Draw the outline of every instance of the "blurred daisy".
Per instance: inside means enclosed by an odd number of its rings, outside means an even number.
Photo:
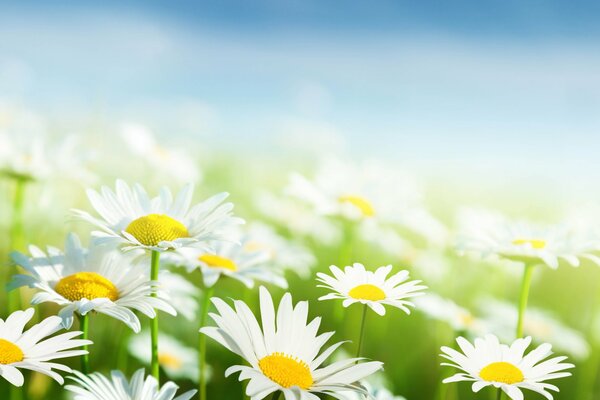
[[[347,219],[360,221],[373,220],[385,223],[395,223],[435,242],[444,242],[447,230],[422,206],[420,189],[412,178],[392,169],[373,162],[368,162],[358,165],[331,159],[322,164],[315,175],[315,179],[311,181],[299,174],[292,174],[286,193],[312,205],[318,214],[340,216]]]
[[[429,317],[439,321],[449,324],[455,332],[463,332],[475,335],[481,335],[488,332],[486,321],[480,319],[475,316],[468,310],[458,305],[451,300],[442,297],[433,293],[428,293],[427,296],[418,297],[414,301],[416,308]]]
[[[159,363],[168,376],[174,379],[179,379],[183,378],[197,381],[199,372],[198,365],[198,354],[195,349],[183,345],[174,338],[161,332],[159,339],[159,350],[158,355]],[[132,337],[129,343],[129,350],[132,355],[140,361],[144,363],[149,364],[151,360],[151,350],[148,346],[150,339],[150,332],[145,332]]]
[[[61,384],[64,380],[55,370],[72,373],[71,368],[51,361],[58,359],[79,356],[87,353],[87,351],[74,349],[81,346],[93,344],[88,340],[72,339],[83,334],[79,330],[65,333],[49,338],[47,337],[62,329],[60,318],[55,316],[48,317],[24,332],[25,325],[32,319],[34,312],[33,307],[26,310],[13,312],[6,320],[0,319],[0,375],[13,385],[21,387],[24,382],[24,377],[19,369],[25,369],[35,371],[49,376]]]
[[[229,277],[239,281],[249,288],[254,287],[254,280],[274,284],[283,288],[287,288],[287,282],[281,272],[269,265],[270,255],[267,251],[248,249],[243,238],[241,243],[229,242],[218,242],[211,246],[213,251],[206,251],[199,249],[188,248],[180,249],[168,255],[168,261],[176,265],[185,267],[189,272],[199,268],[202,272],[205,287],[212,287],[222,277]]]
[[[307,248],[299,244],[286,239],[279,235],[270,227],[264,224],[254,223],[249,227],[244,239],[244,246],[245,250],[253,252],[259,251],[268,253],[269,258],[268,262],[278,269],[289,269],[302,277],[306,277],[310,275],[310,269],[316,264],[316,258]]]
[[[122,125],[121,130],[121,135],[123,139],[132,153],[139,157],[139,160],[148,164],[152,167],[153,173],[164,175],[181,183],[196,182],[201,180],[202,175],[197,164],[188,153],[181,149],[168,148],[157,142],[156,138],[152,134],[145,126],[132,123],[127,123]]]
[[[388,277],[392,269],[391,265],[379,267],[376,271],[367,271],[361,263],[354,263],[354,265],[345,267],[343,271],[335,265],[329,266],[333,276],[322,273],[317,273],[318,281],[324,284],[317,286],[335,291],[319,298],[320,300],[343,299],[343,306],[347,307],[357,302],[368,306],[379,315],[385,315],[385,305],[396,307],[410,315],[409,306],[415,305],[405,299],[421,295],[426,287],[419,284],[418,280],[406,282],[409,277],[409,272],[404,270]]]
[[[481,210],[464,210],[459,214],[461,231],[458,247],[460,251],[479,253],[483,257],[494,255],[501,258],[530,264],[535,263],[544,264],[555,269],[563,262],[573,266],[579,266],[581,257],[596,263],[600,264],[600,258],[593,254],[600,248],[598,241],[590,238],[583,238],[562,227],[544,227],[521,221],[510,221],[499,214]]]
[[[527,312],[527,318],[525,319],[523,328],[524,334],[532,336],[535,341],[550,343],[557,349],[579,359],[584,359],[588,357],[590,352],[590,347],[583,334],[562,322],[546,311],[534,308],[530,308]],[[515,325],[517,314],[517,309],[512,304],[492,298],[486,298],[478,302],[481,310],[485,312],[488,331],[493,332],[502,339],[511,340],[514,336]]]
[[[218,327],[203,327],[200,332],[212,338],[229,350],[244,358],[251,366],[236,365],[228,368],[225,373],[226,377],[240,371],[240,380],[250,380],[246,388],[246,395],[255,400],[260,400],[277,391],[282,391],[286,399],[315,399],[319,393],[336,397],[337,392],[344,390],[366,393],[356,382],[381,369],[383,364],[379,362],[356,363],[361,359],[351,359],[335,362],[326,367],[320,368],[322,364],[343,342],[332,345],[319,355],[321,348],[334,332],[317,335],[321,318],[316,318],[307,324],[308,302],[299,302],[294,308],[290,292],[284,295],[276,312],[270,292],[265,288],[260,287],[260,307],[262,319],[262,329],[252,312],[243,301],[234,301],[234,309],[218,298],[211,298],[219,314],[210,314]]]
[[[155,378],[151,376],[144,378],[145,374],[143,369],[139,369],[133,376],[130,382],[127,379],[120,371],[112,371],[110,380],[101,374],[95,373],[86,376],[78,371],[74,371],[74,376],[68,377],[78,385],[66,385],[65,389],[75,394],[75,400],[189,400],[196,394],[195,390],[189,391],[176,397],[178,386],[172,382],[168,382],[161,387]]]
[[[473,344],[460,336],[456,341],[463,353],[448,347],[442,347],[442,356],[451,362],[442,364],[460,369],[462,371],[444,380],[444,383],[463,381],[473,382],[472,389],[475,393],[487,386],[491,386],[501,389],[513,400],[523,400],[523,394],[521,389],[528,389],[543,395],[548,399],[554,398],[549,390],[559,392],[559,388],[544,381],[570,376],[572,374],[564,371],[574,367],[574,364],[561,363],[567,358],[563,356],[545,359],[551,355],[551,345],[546,343],[541,345],[526,355],[523,354],[531,343],[531,337],[521,338],[514,341],[511,346],[500,344],[497,337],[491,334],[482,339],[478,337]]]
[[[181,315],[190,321],[196,321],[198,308],[198,299],[200,296],[200,291],[196,286],[180,275],[165,270],[160,272],[160,285],[163,290],[159,292],[166,301]]]
[[[220,193],[190,208],[193,191],[193,185],[186,185],[173,200],[170,190],[165,187],[162,188],[158,197],[150,198],[139,183],[130,188],[123,180],[117,180],[115,193],[107,187],[102,187],[101,193],[91,190],[86,191],[92,205],[100,215],[100,220],[83,211],[75,210],[76,215],[100,228],[102,232],[94,232],[105,241],[113,241],[126,245],[125,250],[139,248],[160,251],[185,247],[203,247],[209,241],[227,238],[225,232],[243,221],[232,216],[233,203],[222,203],[229,194]]]
[[[132,258],[112,249],[94,244],[87,250],[82,247],[78,237],[71,233],[66,240],[64,254],[56,248],[48,247],[47,254],[35,246],[28,247],[32,257],[16,252],[11,255],[14,262],[24,268],[29,273],[16,275],[9,285],[10,289],[25,286],[39,290],[30,301],[33,305],[51,301],[62,307],[58,315],[62,319],[64,328],[69,329],[73,323],[74,313],[85,315],[91,311],[102,313],[122,321],[137,333],[140,329],[140,321],[133,311],[138,311],[150,318],[154,318],[156,314],[154,308],[176,315],[175,309],[162,298],[151,297],[157,290],[158,283],[150,281],[147,273],[143,267],[132,264]]]
[[[374,385],[368,382],[365,382],[361,384],[366,390],[369,396],[368,399],[375,400],[407,400],[401,396],[396,396],[390,391],[386,388]],[[363,395],[355,392],[339,392],[340,398],[344,400],[364,400],[365,398]]]

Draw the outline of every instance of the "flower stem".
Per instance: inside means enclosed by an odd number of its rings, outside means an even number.
[[[155,316],[151,321],[151,374],[159,383],[160,375],[158,353],[158,338],[159,334],[158,313]],[[160,261],[160,253],[154,249],[151,254],[151,280],[157,282],[159,273]],[[157,297],[157,293],[153,292],[151,297]]]
[[[206,381],[206,335],[200,333],[199,342],[199,388],[200,400],[207,400]],[[214,287],[205,288],[204,294],[201,298],[200,321],[200,328],[204,327],[206,324],[210,303],[210,299],[214,292]]]
[[[364,332],[366,323],[366,319],[367,311],[368,306],[364,303],[363,308],[359,338],[357,351],[356,358],[358,358],[361,356],[362,346],[364,336]],[[358,363],[358,359],[356,362]]]
[[[502,396],[503,393],[501,388],[498,388],[496,398],[496,400],[501,400]]]
[[[274,392],[272,398],[271,396],[271,400],[277,400],[281,398],[283,393],[284,392],[279,391],[275,391],[277,392]]]
[[[82,338],[84,340],[88,340],[89,336],[89,314],[84,315],[80,315],[80,329],[83,333]],[[82,373],[87,375],[90,371],[89,364],[90,363],[89,352],[82,355],[81,358],[81,363]],[[82,350],[89,351],[88,345],[84,345]]]
[[[534,264],[525,264],[524,270],[520,292],[519,304],[518,309],[518,317],[516,333],[516,338],[521,338],[523,335],[523,328],[524,316],[527,305],[529,291],[531,284]]]

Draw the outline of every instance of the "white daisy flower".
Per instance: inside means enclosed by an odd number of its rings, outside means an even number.
[[[126,123],[121,126],[121,136],[127,145],[129,149],[134,155],[138,156],[140,161],[144,162],[146,167],[150,166],[153,173],[173,179],[180,183],[195,182],[199,182],[203,176],[197,164],[194,160],[185,150],[166,147],[161,143],[159,143],[147,127],[134,123]]]
[[[159,197],[150,198],[141,185],[137,184],[130,188],[123,180],[117,180],[115,192],[105,186],[101,188],[101,194],[91,189],[86,192],[92,205],[100,215],[100,220],[81,210],[74,210],[76,215],[100,228],[102,232],[93,232],[105,240],[125,244],[126,250],[139,248],[160,251],[185,247],[203,247],[209,241],[227,239],[226,232],[243,221],[232,216],[233,203],[222,203],[229,194],[220,193],[190,208],[194,185],[185,185],[174,200],[169,189],[165,187],[161,189]]]
[[[420,189],[412,178],[397,171],[374,162],[368,162],[358,165],[330,159],[320,165],[313,182],[298,174],[293,174],[290,179],[290,183],[286,189],[287,193],[312,205],[318,214],[339,216],[352,220],[363,221],[372,220],[382,223],[390,223],[397,224],[436,243],[444,243],[447,234],[446,228],[423,207]]]
[[[290,241],[279,235],[270,227],[264,224],[254,223],[249,228],[243,240],[245,249],[249,251],[257,251],[266,252],[269,257],[269,263],[278,269],[289,270],[293,271],[300,276],[305,277],[310,276],[310,270],[316,263],[316,258],[307,248],[298,243]]]
[[[245,239],[242,239],[241,243],[229,242],[218,242],[213,245],[213,251],[206,251],[199,249],[188,248],[180,249],[168,255],[167,260],[175,265],[182,266],[190,272],[196,269],[201,269],[205,287],[211,287],[222,277],[229,277],[239,281],[249,288],[253,287],[255,281],[274,284],[283,288],[287,288],[287,282],[280,271],[269,265],[270,255],[265,251],[256,251],[247,249]]]
[[[196,321],[198,306],[198,300],[200,297],[200,290],[196,286],[180,275],[164,270],[160,274],[159,279],[161,287],[164,291],[158,292],[163,294],[163,298],[171,304],[175,310],[189,321]]]
[[[294,308],[290,292],[284,295],[276,312],[270,294],[266,288],[260,287],[260,305],[262,321],[262,329],[249,307],[243,301],[234,301],[234,309],[218,298],[211,298],[219,314],[210,314],[218,327],[203,327],[200,332],[209,336],[231,351],[244,358],[251,366],[236,365],[228,368],[225,373],[226,377],[240,371],[240,380],[250,380],[246,388],[246,395],[255,400],[260,400],[277,391],[282,391],[286,399],[318,400],[317,393],[326,394],[340,399],[339,391],[367,392],[355,382],[368,376],[382,368],[382,362],[357,363],[360,359],[349,359],[333,363],[326,367],[320,366],[342,343],[332,345],[319,355],[321,348],[334,332],[317,335],[321,318],[316,318],[307,324],[308,302],[299,302]]]
[[[62,307],[58,315],[63,321],[63,326],[69,330],[73,322],[75,312],[83,316],[91,311],[102,313],[122,321],[136,332],[140,332],[140,321],[133,311],[138,311],[150,318],[154,318],[156,314],[154,308],[176,315],[175,309],[164,300],[165,296],[158,288],[158,283],[150,281],[147,269],[133,263],[131,256],[125,255],[116,250],[94,244],[87,250],[82,247],[78,237],[71,233],[66,240],[64,254],[56,248],[48,247],[47,254],[35,246],[28,247],[32,257],[16,252],[11,255],[14,262],[24,268],[29,273],[16,275],[9,285],[10,289],[25,286],[39,290],[31,299],[31,304],[38,304],[51,301]],[[159,298],[150,297],[154,292],[158,292]]]
[[[357,302],[368,306],[379,315],[385,315],[385,305],[396,307],[410,315],[409,306],[415,305],[405,299],[425,294],[421,291],[427,287],[420,285],[418,280],[406,282],[409,277],[409,272],[404,270],[388,277],[392,269],[391,265],[379,267],[376,271],[367,271],[361,263],[354,263],[354,265],[345,267],[343,271],[335,265],[329,266],[333,276],[322,273],[317,273],[318,281],[325,285],[317,285],[335,291],[319,298],[320,300],[343,299],[343,306],[347,307]]]
[[[458,305],[450,299],[445,298],[433,293],[428,293],[427,296],[418,297],[414,301],[416,308],[429,317],[446,323],[451,326],[455,332],[463,332],[480,336],[490,331],[485,320],[480,319],[467,309]]]
[[[130,382],[120,371],[112,371],[110,380],[101,374],[95,373],[86,376],[78,371],[74,371],[74,376],[69,378],[78,384],[76,385],[66,385],[64,389],[74,393],[74,400],[189,400],[196,394],[196,390],[192,390],[176,396],[178,386],[172,382],[168,382],[161,387],[155,378],[151,376],[144,378],[145,372],[141,369],[135,372]]]
[[[570,376],[572,374],[564,371],[575,366],[571,364],[562,362],[567,358],[563,356],[547,359],[552,353],[550,344],[544,343],[526,355],[523,354],[531,343],[531,337],[517,339],[510,346],[501,344],[496,336],[489,334],[482,338],[475,339],[474,345],[462,337],[457,338],[457,342],[463,353],[448,347],[442,347],[442,356],[451,362],[442,364],[460,369],[462,371],[444,380],[444,383],[463,381],[473,382],[472,389],[475,393],[488,386],[502,389],[512,400],[524,400],[522,389],[532,390],[552,400],[553,396],[549,391],[560,391],[557,387],[544,381]]]
[[[72,339],[84,333],[80,331],[67,332],[50,338],[46,338],[62,329],[60,317],[50,316],[24,332],[24,327],[33,317],[34,309],[30,308],[26,310],[13,312],[6,320],[0,319],[0,375],[13,385],[21,387],[24,382],[24,376],[18,369],[26,369],[42,373],[51,377],[61,384],[65,381],[55,370],[72,373],[69,367],[53,362],[53,360],[84,355],[88,353],[86,350],[73,350],[78,347],[92,344],[90,340]]]
[[[159,336],[159,346],[158,359],[160,366],[170,378],[175,379],[185,378],[196,382],[199,376],[198,359],[198,352],[193,348],[188,347],[181,344],[173,337],[161,332]],[[146,364],[150,364],[151,360],[151,350],[148,344],[150,341],[150,332],[144,332],[131,338],[128,347],[131,354],[140,361]]]
[[[461,252],[475,252],[484,257],[489,256],[495,256],[505,259],[529,264],[533,263],[544,264],[555,269],[562,263],[566,263],[572,266],[579,266],[582,259],[587,259],[600,265],[600,258],[595,255],[599,247],[599,242],[594,239],[581,237],[563,227],[557,226],[543,227],[523,221],[510,221],[499,214],[481,210],[464,210],[459,214],[461,229],[458,247]]]

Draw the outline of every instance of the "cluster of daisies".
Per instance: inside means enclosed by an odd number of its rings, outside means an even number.
[[[39,321],[32,308],[19,311],[11,301],[12,313],[0,322],[0,375],[17,388],[26,384],[22,369],[44,373],[63,385],[65,374],[70,382],[63,387],[79,400],[165,400],[208,399],[206,382],[210,373],[206,342],[209,338],[243,359],[245,364],[229,366],[224,375],[237,374],[249,399],[317,400],[323,395],[342,400],[360,399],[399,400],[373,377],[386,366],[369,358],[362,346],[368,334],[368,316],[386,317],[386,308],[394,308],[408,315],[414,307],[433,317],[446,320],[456,332],[477,332],[479,337],[471,341],[457,334],[456,345],[441,348],[444,365],[460,370],[442,382],[471,381],[474,393],[491,385],[499,398],[524,399],[523,388],[538,393],[551,400],[559,388],[547,381],[568,376],[573,365],[565,362],[566,356],[552,357],[551,345],[543,342],[529,352],[533,337],[523,335],[531,329],[527,301],[534,271],[541,266],[600,264],[600,245],[595,231],[585,232],[570,225],[544,228],[475,209],[463,212],[457,249],[462,253],[520,264],[523,274],[517,311],[501,318],[514,321],[503,344],[488,324],[458,305],[431,292],[418,280],[411,280],[407,270],[396,270],[391,264],[375,268],[358,263],[353,245],[358,239],[377,245],[391,257],[406,258],[414,251],[413,240],[444,248],[453,240],[445,226],[424,208],[413,181],[372,163],[357,166],[331,160],[324,164],[314,180],[294,173],[284,191],[287,200],[261,193],[255,205],[295,235],[305,235],[324,243],[340,243],[340,261],[314,277],[323,294],[318,300],[340,300],[341,306],[361,309],[363,316],[352,345],[356,356],[338,357],[343,341],[327,345],[335,332],[320,332],[321,317],[310,319],[308,301],[293,302],[291,293],[286,292],[276,305],[267,285],[287,290],[286,268],[307,279],[318,261],[307,248],[287,239],[266,224],[246,223],[233,214],[233,204],[226,201],[228,193],[220,193],[194,205],[194,185],[185,185],[175,196],[165,187],[154,198],[140,185],[117,180],[114,188],[86,191],[92,211],[72,210],[75,217],[95,227],[87,246],[73,233],[66,236],[64,248],[28,246],[28,252],[12,252],[12,261],[19,268],[6,287],[15,293],[26,287],[34,290],[30,304],[54,303],[58,314]],[[130,352],[148,367],[130,376],[115,370],[108,376],[92,371],[90,358],[101,357],[100,351],[94,351],[93,318],[98,313],[117,319],[136,333],[129,342]],[[12,157],[20,152],[11,147],[12,163],[4,163],[0,152],[0,172],[17,182],[17,188],[39,179],[44,168],[43,145],[32,156]],[[186,347],[160,330],[159,311],[197,322],[199,328],[188,334],[198,335],[198,349]],[[260,314],[255,314],[249,301],[221,299],[218,295],[219,281],[231,278],[248,290],[257,289]],[[140,152],[182,161],[177,152],[164,152],[146,131],[134,124],[123,127],[126,140],[145,143]],[[198,389],[182,393],[174,382],[161,382],[161,371],[171,378],[183,377],[198,382]],[[22,204],[15,202],[14,244],[24,231],[18,220]],[[71,357],[80,357],[80,370],[74,370],[59,361]],[[200,288],[185,275],[200,272]],[[172,273],[170,268],[182,268],[183,273]],[[38,322],[26,331],[31,320]]]

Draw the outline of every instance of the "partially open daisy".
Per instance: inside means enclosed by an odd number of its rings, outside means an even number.
[[[243,301],[235,301],[233,308],[218,298],[211,299],[219,313],[210,315],[218,326],[201,328],[201,332],[212,338],[228,349],[244,358],[251,366],[236,365],[227,369],[226,376],[240,371],[240,380],[250,380],[246,388],[246,395],[255,400],[260,400],[277,391],[282,391],[286,399],[315,400],[318,393],[331,395],[340,398],[335,394],[341,391],[354,391],[366,394],[364,389],[355,383],[381,369],[383,364],[379,362],[356,363],[361,359],[348,359],[333,363],[326,367],[320,366],[342,343],[332,345],[319,355],[322,346],[334,333],[317,334],[320,323],[319,317],[307,324],[308,302],[304,301],[293,307],[291,294],[285,293],[276,312],[270,293],[263,287],[260,287],[260,305],[262,321],[262,329],[249,307]]]
[[[272,256],[265,249],[255,249],[242,238],[241,243],[233,242],[217,242],[211,245],[212,251],[189,248],[181,249],[168,255],[168,260],[174,264],[185,267],[189,272],[199,268],[202,272],[205,287],[211,287],[222,277],[229,277],[239,281],[249,288],[253,287],[255,281],[274,284],[283,288],[287,288],[287,282],[280,271],[268,263]]]
[[[321,300],[342,299],[344,308],[356,303],[360,303],[368,306],[379,315],[385,315],[385,305],[396,307],[410,315],[409,306],[415,306],[405,299],[425,294],[421,291],[427,287],[420,284],[421,280],[409,281],[409,272],[404,270],[388,277],[392,269],[391,265],[379,267],[376,271],[367,271],[361,263],[354,263],[354,265],[345,267],[343,271],[335,265],[329,266],[333,276],[317,272],[318,280],[325,285],[317,285],[335,291],[319,298]]]
[[[61,318],[54,316],[49,317],[24,332],[25,325],[30,321],[34,314],[34,309],[30,308],[26,310],[13,312],[6,320],[0,319],[0,375],[14,386],[22,386],[24,382],[24,376],[18,369],[26,369],[42,373],[51,377],[62,385],[63,379],[55,370],[71,373],[71,368],[51,361],[58,359],[79,356],[87,353],[87,351],[74,349],[82,346],[92,344],[90,340],[72,339],[83,334],[79,330],[65,333],[49,338],[47,337],[62,329]]]
[[[167,376],[173,379],[185,378],[193,381],[197,381],[199,375],[198,364],[198,352],[193,348],[187,347],[174,338],[161,332],[159,339],[159,348],[158,357],[161,368],[166,372]],[[150,332],[144,332],[132,337],[128,347],[131,354],[140,361],[144,363],[150,363],[151,359],[151,352],[147,344],[150,340]]]
[[[574,364],[562,363],[567,358],[563,356],[547,359],[552,353],[550,344],[543,344],[527,354],[524,354],[531,342],[531,337],[517,339],[510,346],[500,343],[497,337],[491,334],[475,340],[474,345],[462,337],[456,338],[462,352],[446,347],[442,347],[442,356],[451,362],[441,364],[457,368],[463,371],[443,380],[444,383],[463,381],[473,382],[472,389],[475,393],[488,386],[502,389],[512,400],[523,400],[522,389],[528,389],[541,394],[550,400],[554,397],[549,391],[560,391],[557,387],[544,381],[570,376],[572,374],[564,371],[574,367]]]
[[[196,391],[192,390],[176,396],[178,386],[172,382],[168,382],[161,387],[155,378],[151,376],[146,377],[143,368],[135,372],[130,382],[120,371],[112,371],[110,380],[103,375],[98,373],[86,375],[74,370],[74,376],[68,377],[78,385],[66,385],[65,389],[73,393],[76,400],[189,400],[195,395]]]
[[[187,185],[182,189],[174,200],[169,189],[163,186],[158,197],[150,198],[139,183],[130,188],[123,180],[117,180],[114,193],[109,187],[102,187],[100,193],[90,189],[86,192],[92,205],[100,215],[100,219],[80,210],[74,210],[76,215],[102,230],[95,233],[106,241],[113,241],[125,245],[124,250],[140,248],[158,251],[164,251],[184,247],[204,247],[208,241],[226,239],[226,232],[233,226],[243,222],[232,216],[233,204],[223,202],[229,194],[220,193],[190,208],[194,185]]]
[[[47,253],[34,246],[28,247],[32,257],[16,252],[11,254],[13,261],[24,268],[29,273],[16,275],[8,287],[12,289],[23,286],[38,289],[31,301],[32,305],[47,302],[54,302],[62,307],[59,313],[65,328],[70,328],[73,322],[74,314],[85,315],[91,311],[102,313],[122,321],[137,333],[140,329],[140,322],[134,311],[138,311],[152,319],[156,316],[154,308],[176,315],[176,311],[162,298],[150,297],[158,290],[156,282],[150,281],[146,269],[134,264],[131,257],[109,248],[91,243],[89,251],[82,247],[78,237],[71,233],[66,240],[64,254],[56,248],[49,247]]]

